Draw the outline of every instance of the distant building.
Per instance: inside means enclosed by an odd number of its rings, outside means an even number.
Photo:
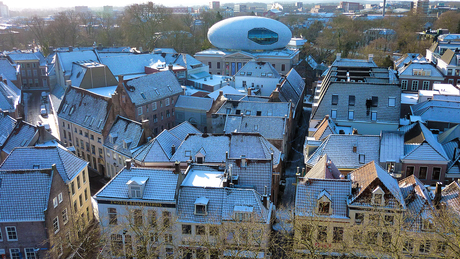
[[[345,12],[352,12],[357,11],[363,9],[364,9],[363,5],[357,2],[347,2],[343,1],[339,4],[338,8],[341,9]]]
[[[398,69],[398,73],[399,79],[401,83],[401,90],[404,92],[416,92],[420,90],[432,90],[435,83],[440,83],[444,81],[444,77],[442,73],[438,70],[434,64],[430,62],[424,61],[413,60]]]
[[[75,12],[81,12],[85,13],[83,12],[88,12],[89,10],[88,6],[75,6]]]
[[[50,87],[48,73],[48,68],[43,55],[41,52],[37,52],[33,53],[32,52],[28,53],[13,53],[8,55],[8,59],[16,64],[20,67],[21,78],[22,82],[21,83],[23,91],[49,91]]]
[[[213,99],[205,97],[200,97],[181,95],[178,99],[175,105],[176,120],[174,124],[178,125],[186,120],[199,130],[203,132],[208,132],[207,127],[207,119],[206,114],[210,109],[212,107]]]
[[[2,1],[0,1],[0,17],[4,18],[8,18],[9,16],[9,10],[7,5],[4,5]]]
[[[234,7],[234,12],[237,13],[241,13],[239,12],[243,13],[248,11],[247,9],[247,5],[237,4],[235,4]]]
[[[209,8],[215,10],[221,9],[220,8],[220,1],[211,1],[209,4]]]
[[[413,12],[420,14],[428,14],[429,4],[429,0],[416,0],[411,3],[411,8]]]
[[[366,44],[369,44],[370,42],[380,38],[382,38],[388,41],[389,41],[393,40],[396,36],[396,32],[392,29],[380,28],[373,28],[365,31],[364,30],[364,35]]]
[[[113,6],[103,6],[103,12],[106,13],[113,13]]]

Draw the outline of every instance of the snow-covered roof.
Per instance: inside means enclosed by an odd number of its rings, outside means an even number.
[[[181,186],[200,187],[223,187],[224,177],[224,172],[222,171],[216,170],[210,167],[204,166],[195,165],[189,169],[186,176],[181,185]]]

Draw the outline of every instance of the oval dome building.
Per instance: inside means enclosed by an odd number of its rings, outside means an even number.
[[[220,49],[249,50],[269,50],[283,48],[288,44],[292,36],[290,29],[287,26],[280,22],[269,18],[253,16],[241,16],[223,20],[213,25],[208,32],[208,38],[211,44]]]

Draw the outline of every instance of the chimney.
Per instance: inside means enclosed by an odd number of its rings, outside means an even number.
[[[271,99],[273,101],[278,101],[279,99],[279,92],[278,88],[279,89],[277,85],[277,88],[272,92],[270,100]]]
[[[180,167],[180,163],[179,161],[175,161],[174,166],[175,167],[174,174],[180,174],[181,172]]]
[[[220,89],[218,97],[216,98],[219,99],[219,97],[223,96],[223,91],[221,90]]]
[[[174,154],[176,150],[176,148],[174,144],[173,144],[171,148],[171,153]]]
[[[268,189],[267,186],[264,186],[264,195],[262,197],[263,204],[267,210],[268,208],[269,210],[270,201],[268,197],[267,190]]]
[[[369,54],[368,56],[368,60],[369,62],[373,62],[373,57],[374,55],[373,54]]]
[[[252,95],[252,89],[251,88],[247,88],[247,95],[250,95],[248,96]]]
[[[341,53],[337,53],[336,56],[336,60],[339,61],[341,60]]]
[[[5,85],[7,85],[7,79],[6,78],[2,78],[4,79],[2,80]]]
[[[339,178],[343,180],[344,178],[345,180],[345,177],[342,173],[341,175],[340,173]]]
[[[127,166],[125,166],[127,170],[131,170],[131,166],[132,160],[130,159],[128,159],[125,161],[126,165]]]
[[[38,138],[39,143],[43,143],[45,141],[43,140],[46,133],[45,134],[45,129],[44,125],[40,125],[36,128],[38,128],[39,140]]]
[[[353,135],[358,135],[358,130],[354,128],[353,127],[352,134]]]
[[[169,71],[173,71],[173,64],[169,64],[168,67]]]
[[[434,206],[438,207],[441,199],[441,184],[442,184],[441,182],[437,182],[436,185],[435,193],[433,202]]]
[[[142,128],[144,132],[144,136],[146,140],[150,137],[151,137],[152,133],[150,128],[149,125],[149,121],[147,118],[146,120],[142,120]]]
[[[73,52],[73,46],[69,46],[68,48],[69,52]]]
[[[306,173],[306,172],[305,168],[302,168],[302,171],[301,176],[304,177],[305,177]]]

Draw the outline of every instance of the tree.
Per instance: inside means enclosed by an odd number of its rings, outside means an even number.
[[[458,33],[457,30],[458,26],[460,22],[460,13],[456,11],[448,11],[440,15],[439,17],[434,23],[434,28],[439,29],[448,29],[450,33]]]

